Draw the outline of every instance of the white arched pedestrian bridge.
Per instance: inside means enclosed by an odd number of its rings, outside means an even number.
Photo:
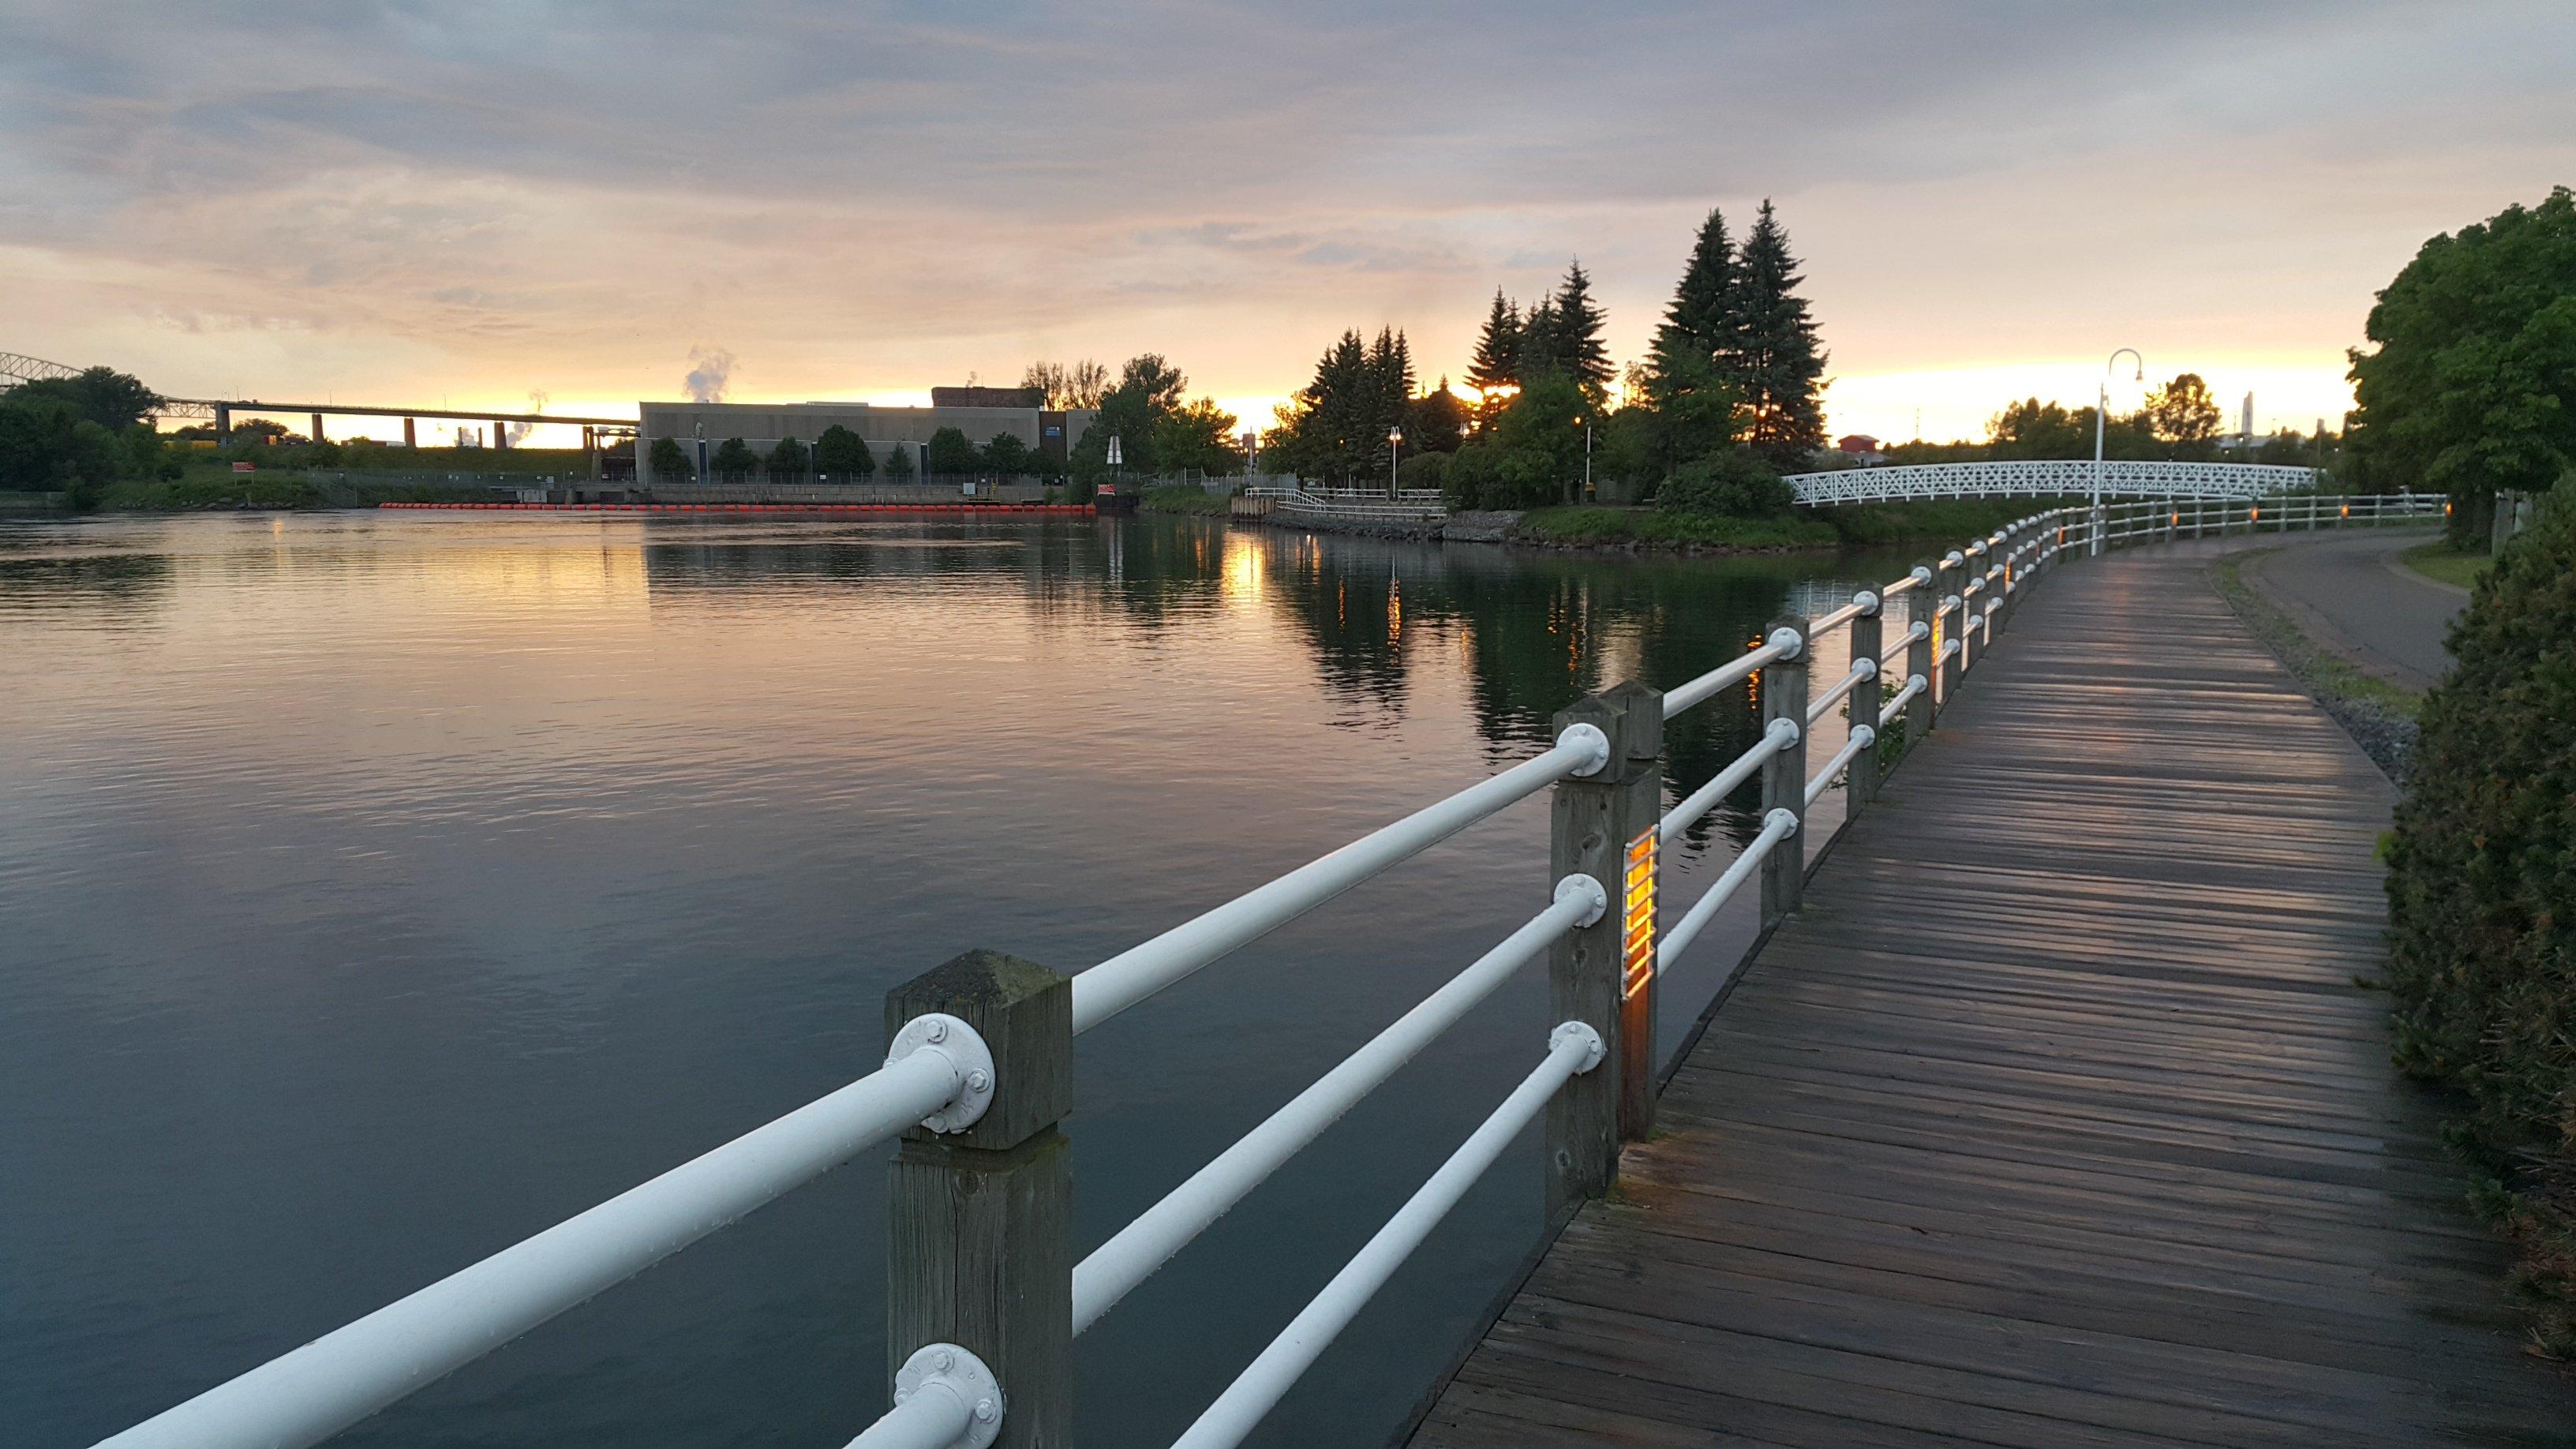
[[[2148,498],[2190,497],[2239,500],[2259,499],[2313,488],[2317,471],[2302,467],[2193,462],[2041,460],[2037,461],[1993,461],[1859,468],[1787,476],[1797,505],[1810,506],[1916,500],[1997,497],[2073,497],[2090,495],[2097,487],[2105,497]]]

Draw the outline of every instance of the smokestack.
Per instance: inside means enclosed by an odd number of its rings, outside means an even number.
[[[2254,426],[2254,395],[2250,390],[2243,399],[2241,419],[2240,440],[2242,446],[2250,447]]]

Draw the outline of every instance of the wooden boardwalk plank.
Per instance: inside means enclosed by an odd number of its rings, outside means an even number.
[[[2360,984],[2378,973],[2384,917],[2374,846],[2393,799],[2386,783],[2206,587],[2203,555],[2178,550],[2095,560],[2047,580],[1868,815],[1851,826],[1666,1088],[1655,1139],[1626,1151],[1618,1199],[1582,1209],[1426,1414],[1411,1442],[1422,1449],[1470,1445],[2576,1445],[2576,1388],[2520,1351],[2500,1288],[2502,1249],[2467,1213],[2429,1104],[2389,1068],[2384,1000]]]

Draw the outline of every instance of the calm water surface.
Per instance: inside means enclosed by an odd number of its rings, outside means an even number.
[[[0,523],[0,1439],[80,1446],[567,1216],[873,1068],[886,988],[975,945],[1076,970],[1545,744],[1555,708],[1624,676],[1668,686],[1724,660],[1780,613],[1826,607],[1893,560],[1602,561],[1240,530],[1189,520],[817,524],[335,514]],[[615,1289],[343,1436],[350,1445],[840,1445],[882,1408],[882,1150]],[[1084,1036],[1074,1122],[1080,1251],[1096,1243],[1548,900],[1544,798],[1527,802]],[[1086,1443],[1160,1444],[1182,1429],[1543,1053],[1544,968],[1528,970],[1079,1341]],[[1375,1444],[1394,1431],[1516,1271],[1539,1231],[1537,1148],[1524,1140],[1264,1426],[1261,1445]],[[1696,784],[1757,734],[1742,689],[1674,724],[1673,776]],[[1664,1045],[1676,1045],[1749,933],[1724,922],[1672,978]],[[1752,831],[1750,791],[1679,850],[1666,890],[1676,911]]]

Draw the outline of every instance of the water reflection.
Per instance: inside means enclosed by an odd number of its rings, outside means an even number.
[[[0,1419],[12,1444],[84,1444],[839,1084],[881,1054],[875,1005],[887,987],[970,945],[1078,968],[1544,744],[1556,709],[1623,676],[1669,687],[1733,655],[1774,615],[1841,600],[1853,566],[1838,561],[1598,559],[1232,529],[1195,520],[799,523],[597,518],[314,515],[0,523],[0,634],[14,673],[0,710],[0,1202]],[[871,1161],[791,1198],[353,1432],[344,1442],[839,1443],[868,1419],[877,1389],[882,1171]],[[1075,1133],[1082,1245],[1105,1235],[1546,900],[1545,802],[1528,801],[1086,1036]],[[1534,1060],[1545,990],[1535,974],[1515,982],[1082,1340],[1086,1440],[1166,1443]],[[1533,1146],[1524,1143],[1255,1441],[1273,1446],[1382,1440],[1518,1263],[1537,1229]],[[1759,714],[1739,689],[1671,724],[1675,797],[1755,739]],[[1748,795],[1674,855],[1676,903],[1751,831]]]

